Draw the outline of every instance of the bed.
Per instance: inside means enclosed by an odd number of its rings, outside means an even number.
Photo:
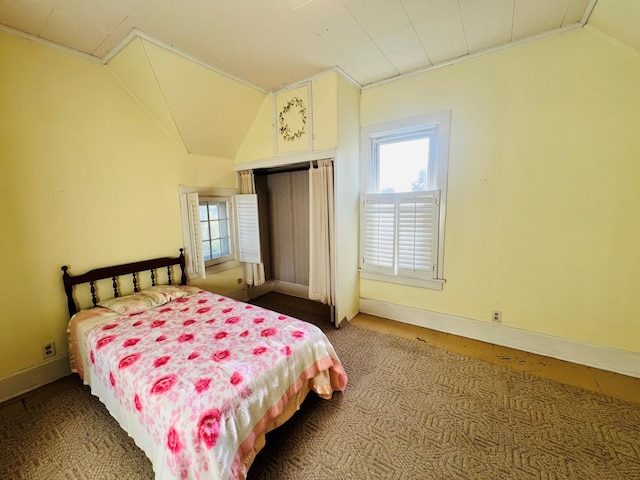
[[[68,327],[70,364],[123,428],[150,459],[157,479],[243,479],[256,455],[264,445],[266,433],[288,420],[297,411],[309,391],[329,400],[334,392],[345,390],[347,376],[330,342],[318,327],[297,319],[187,285],[182,249],[178,257],[167,257],[96,269],[80,275],[71,275],[67,266],[61,268],[70,316]],[[83,287],[90,300],[86,309],[77,299]]]

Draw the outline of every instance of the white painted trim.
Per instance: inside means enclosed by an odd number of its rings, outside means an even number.
[[[493,47],[482,50],[448,60],[420,69],[364,85],[361,90],[373,88],[392,82],[410,77],[441,68],[486,55],[526,44],[535,41],[584,27],[584,23],[576,23],[570,25],[529,37],[506,44]]]
[[[323,70],[317,73],[299,80],[294,81],[280,87],[275,88],[271,90],[271,93],[274,94],[293,88],[304,85],[304,84],[325,76],[330,73],[335,72],[342,76],[350,83],[356,88],[361,89],[362,85],[360,84],[348,74],[344,70],[338,66],[334,66]]]
[[[248,294],[249,299],[253,299],[268,293],[274,290],[273,287],[273,280],[267,280],[260,285],[256,286],[247,286]]]
[[[106,64],[131,42],[135,38],[142,38],[224,76],[264,93],[272,93],[313,80],[334,71],[340,74],[354,86],[362,90],[398,80],[463,61],[551,36],[586,26],[598,0],[590,0],[580,22],[534,36],[525,38],[511,43],[479,51],[421,69],[368,84],[363,86],[338,66],[330,67],[310,76],[267,91],[243,79],[218,69],[191,56],[167,43],[157,40],[135,27],[119,42],[113,47],[101,58],[50,41],[32,34],[23,32],[0,24],[0,30],[26,38],[86,59],[96,63]]]
[[[72,48],[61,45],[43,38],[2,25],[0,25],[0,30],[2,30],[19,36],[48,46],[99,64],[105,65],[116,56],[130,43],[137,38],[143,39],[169,51],[217,73],[225,77],[238,82],[246,86],[265,94],[269,92],[241,78],[228,73],[214,67],[176,48],[169,44],[156,39],[141,31],[136,28],[133,29],[101,58]]]
[[[486,342],[609,371],[640,378],[640,352],[636,352],[582,342],[578,341],[486,322],[399,305],[366,298],[360,298],[360,312],[443,332],[450,333]]]
[[[95,63],[104,64],[104,62],[99,57],[68,47],[62,45],[34,35],[0,24],[0,31],[4,31],[11,34],[42,44],[51,48],[59,50],[69,54],[74,55]]]
[[[276,292],[305,299],[309,299],[309,287],[304,285],[296,284],[279,280],[268,280],[260,286],[254,286],[250,287],[250,298],[256,298],[270,292]]]
[[[156,39],[137,29],[133,29],[134,35],[173,53],[191,61],[203,67],[213,71],[225,77],[238,82],[246,86],[254,89],[262,93],[267,94],[267,91],[241,78],[216,68],[180,50],[169,44]],[[111,58],[119,53],[119,51],[117,51],[112,54],[110,50],[109,54]]]
[[[275,167],[303,162],[308,162],[316,160],[331,159],[335,159],[336,155],[336,148],[329,148],[327,149],[312,151],[307,151],[300,153],[296,153],[284,154],[270,158],[245,162],[235,163],[234,169],[236,172],[244,170]]]
[[[306,299],[309,299],[309,287],[304,285],[296,284],[279,280],[273,280],[272,289],[273,291],[284,294]]]
[[[445,281],[444,279],[405,277],[407,276],[389,274],[361,269],[360,267],[359,274],[361,279],[365,279],[383,282],[429,289],[440,291],[442,291]]]
[[[640,51],[632,46],[617,39],[611,36],[607,33],[597,28],[590,25],[585,25],[584,29],[590,32],[601,37],[607,41],[624,50],[627,52],[640,57]]]
[[[580,22],[582,26],[586,26],[598,0],[590,0],[589,3],[584,12]]]
[[[0,379],[0,403],[50,383],[68,375],[71,373],[68,356],[62,356],[45,363],[23,370],[4,378]]]
[[[105,55],[101,59],[102,64],[107,64],[133,41],[140,37],[139,32],[136,28],[134,28],[114,46],[105,53]]]

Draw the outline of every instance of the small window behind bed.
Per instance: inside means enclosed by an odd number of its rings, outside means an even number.
[[[206,274],[239,266],[241,262],[259,263],[261,261],[257,209],[256,194],[236,194],[235,189],[199,189],[195,187],[181,187],[181,206],[184,242],[186,251],[187,271],[189,278],[205,278]]]
[[[200,226],[203,256],[206,267],[225,262],[234,258],[233,254],[231,228],[231,205],[228,199],[220,197],[199,197],[199,208]]]

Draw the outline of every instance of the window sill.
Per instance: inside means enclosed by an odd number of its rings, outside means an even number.
[[[242,266],[240,262],[236,260],[229,260],[219,264],[215,264],[210,266],[206,266],[205,269],[206,275],[214,274]]]
[[[382,273],[360,270],[360,278],[362,279],[373,280],[383,282],[429,289],[441,291],[445,282],[445,279],[422,279],[396,275],[391,275]]]

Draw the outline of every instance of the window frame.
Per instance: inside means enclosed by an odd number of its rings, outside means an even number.
[[[450,125],[451,111],[444,111],[410,118],[362,127],[361,132],[361,183],[360,188],[363,199],[361,203],[360,258],[360,278],[438,290],[442,290],[444,282],[444,250],[449,149]],[[377,193],[379,189],[379,169],[378,146],[382,144],[409,140],[429,136],[428,191],[438,190],[437,215],[437,248],[433,278],[421,278],[417,275],[409,275],[369,268],[364,263],[364,211],[366,194]]]
[[[369,186],[366,193],[376,192],[380,193],[379,179],[380,165],[379,147],[382,145],[426,138],[429,138],[429,159],[437,157],[438,129],[432,125],[424,127],[420,127],[413,129],[403,129],[398,133],[387,133],[380,135],[370,136],[371,148],[371,174],[369,177]],[[437,189],[437,162],[429,162],[427,165],[427,179],[429,179],[429,184],[427,190],[433,190]]]
[[[226,203],[228,228],[228,235],[224,238],[228,238],[229,246],[229,253],[216,258],[212,258],[204,261],[206,268],[212,267],[218,265],[231,261],[236,260],[236,235],[234,235],[234,210],[233,197],[202,195],[198,195],[199,205],[213,203]],[[208,217],[208,223],[211,224],[212,220]],[[200,214],[200,222],[203,223],[203,219]],[[202,238],[202,244],[206,241]],[[211,242],[211,238],[207,241]]]
[[[238,256],[238,234],[235,215],[235,196],[237,193],[237,189],[225,188],[207,188],[180,186],[180,205],[182,225],[183,243],[187,260],[187,274],[189,279],[198,278],[206,278],[207,274],[212,274],[241,266]],[[199,264],[198,255],[194,255],[191,251],[193,234],[191,224],[189,203],[187,198],[188,194],[194,193],[198,194],[198,207],[201,198],[222,198],[228,201],[230,209],[229,215],[230,219],[230,225],[232,257],[222,262],[207,266],[205,263]]]

